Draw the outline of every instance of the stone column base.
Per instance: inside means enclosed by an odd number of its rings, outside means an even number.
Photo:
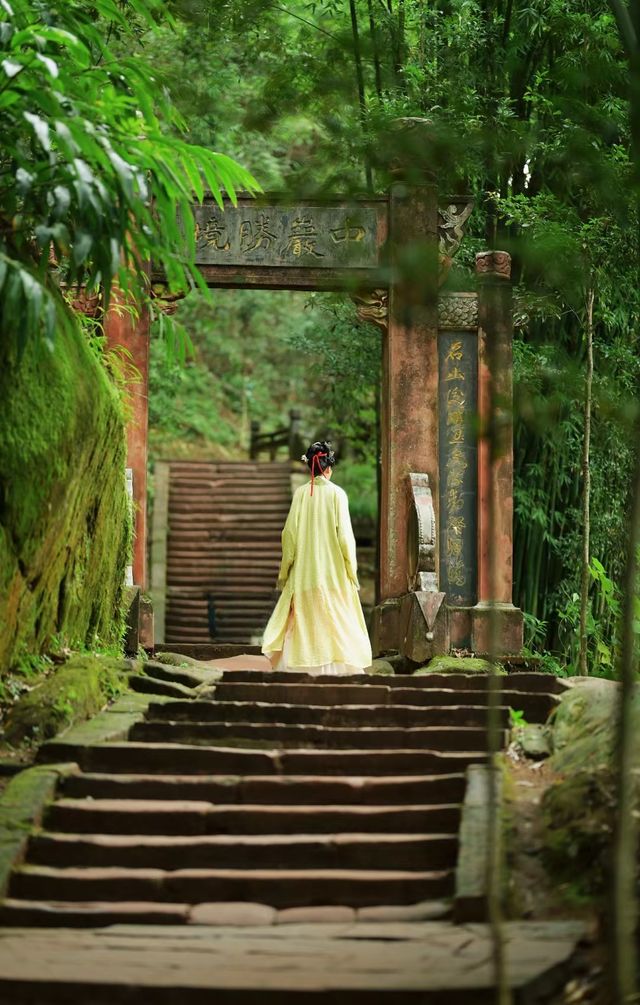
[[[371,634],[373,657],[375,658],[389,652],[398,652],[400,645],[400,598],[391,598],[376,606],[373,610],[371,624]]]
[[[436,655],[448,653],[450,648],[448,610],[444,602],[444,594],[430,591],[415,591],[385,602],[373,610],[373,644],[374,656],[394,650],[415,663],[423,664]]]
[[[524,623],[522,611],[511,604],[499,603],[492,604],[483,600],[471,609],[471,649],[477,656],[485,656],[492,652],[492,619],[495,618],[497,622],[494,645],[497,650],[494,654],[499,657],[520,655],[523,645],[523,633]]]

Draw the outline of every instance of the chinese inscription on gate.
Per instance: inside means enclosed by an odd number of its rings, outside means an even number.
[[[463,605],[475,603],[476,579],[476,524],[477,456],[474,423],[477,406],[477,348],[475,335],[467,332],[441,332],[439,337],[440,381],[441,549],[441,587],[448,595],[451,603]]]
[[[338,206],[260,207],[256,205],[227,206],[223,211],[213,203],[194,208],[195,225],[196,259],[198,265],[250,265],[334,268],[345,267],[372,268],[378,266],[378,246],[377,237],[378,213],[370,206]]]

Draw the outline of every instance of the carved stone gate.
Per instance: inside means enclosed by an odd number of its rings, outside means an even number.
[[[464,198],[439,199],[426,179],[416,186],[399,174],[387,197],[362,200],[308,201],[290,204],[266,198],[242,200],[221,210],[212,200],[194,209],[198,266],[209,287],[341,291],[353,298],[360,317],[379,326],[384,332],[381,426],[381,508],[379,526],[379,605],[374,613],[373,640],[375,652],[398,650],[417,661],[455,647],[489,652],[489,612],[497,621],[497,647],[505,654],[518,652],[522,643],[522,613],[512,606],[512,454],[510,428],[505,435],[508,448],[492,458],[485,437],[492,388],[499,390],[503,435],[510,422],[512,328],[508,254],[490,251],[477,256],[477,292],[439,293],[473,206]],[[136,393],[129,442],[138,510],[134,581],[146,586],[146,386]],[[106,329],[110,342],[128,345],[145,380],[148,367],[148,329],[144,317],[135,327],[126,316],[108,316]]]

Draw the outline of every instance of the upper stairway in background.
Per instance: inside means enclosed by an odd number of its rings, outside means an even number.
[[[163,509],[165,530],[164,575],[166,604],[164,643],[220,641],[250,643],[261,636],[272,609],[281,553],[281,533],[291,502],[291,463],[169,461],[156,466],[156,494],[154,500],[154,553],[152,557],[152,585],[155,607],[163,568],[156,554],[163,554],[162,541]]]

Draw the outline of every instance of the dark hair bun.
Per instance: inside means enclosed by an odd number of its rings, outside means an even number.
[[[330,441],[317,441],[311,444],[301,459],[311,469],[314,456],[318,456],[315,466],[316,470],[319,468],[322,471],[334,466],[336,462],[335,454],[331,447]]]

